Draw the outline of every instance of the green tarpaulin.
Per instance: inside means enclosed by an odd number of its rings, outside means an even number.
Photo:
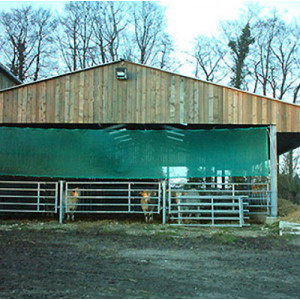
[[[112,131],[100,129],[96,130],[88,129],[48,129],[26,128],[0,127],[0,175],[39,176],[73,178],[151,179],[158,178],[224,176],[265,176],[269,174],[268,150],[268,135],[267,128],[197,130],[118,130]]]

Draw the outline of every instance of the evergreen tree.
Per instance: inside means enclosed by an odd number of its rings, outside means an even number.
[[[254,38],[252,38],[251,33],[250,26],[248,22],[242,30],[242,34],[240,36],[237,40],[230,40],[228,44],[228,45],[233,52],[234,65],[232,69],[232,70],[234,74],[231,80],[231,84],[236,88],[241,89],[242,85],[244,81],[245,73],[245,61],[249,52],[249,49],[250,45],[254,43]]]

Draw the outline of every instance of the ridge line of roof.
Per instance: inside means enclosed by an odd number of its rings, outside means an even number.
[[[49,80],[82,72],[109,65],[118,64],[116,63],[124,62],[148,68],[170,74],[198,81],[223,88],[230,89],[234,91],[240,92],[251,95],[256,97],[260,97],[264,98],[268,100],[277,101],[277,102],[292,105],[300,108],[300,104],[293,103],[278,99],[265,96],[242,90],[232,87],[212,82],[186,75],[184,75],[174,72],[143,64],[135,62],[130,61],[125,59],[120,59],[118,60],[109,62],[97,65],[82,69],[61,74],[41,79],[36,81],[25,83],[15,86],[9,87],[5,89],[0,90],[0,93],[14,89],[26,86],[32,84],[34,84]]]
[[[198,81],[208,84],[224,88],[230,89],[234,91],[240,92],[254,96],[264,98],[268,100],[279,101],[277,102],[293,105],[297,107],[300,107],[300,104],[293,103],[278,99],[262,95],[257,94],[232,87],[213,82],[208,81],[194,77],[186,75],[184,75],[174,72],[166,70],[161,69],[156,67],[145,65],[138,63],[125,60],[121,60],[123,61],[144,67],[150,68],[155,70],[182,77]]]
[[[100,67],[104,66],[109,65],[115,64],[126,60],[119,60],[111,62],[110,62],[93,66],[82,69],[77,70],[61,74],[55,75],[50,77],[44,78],[38,80],[20,84],[21,85],[9,87],[4,89],[0,90],[0,93],[3,92],[18,88],[19,88],[33,84],[36,84],[41,82],[46,81],[53,79],[59,78],[61,77],[70,75],[86,71]]]

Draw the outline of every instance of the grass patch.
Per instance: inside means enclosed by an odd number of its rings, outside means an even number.
[[[173,231],[166,231],[168,230],[160,231],[162,230],[158,231],[155,232],[155,236],[160,237],[172,237],[177,236],[177,233]]]
[[[212,237],[219,241],[221,241],[223,243],[230,244],[236,242],[238,239],[238,237],[231,233],[227,232],[226,232],[222,231],[224,232],[219,232],[212,235]]]
[[[265,228],[268,230],[268,234],[272,236],[279,236],[279,221],[275,222],[274,223],[269,225],[267,224],[266,223]]]

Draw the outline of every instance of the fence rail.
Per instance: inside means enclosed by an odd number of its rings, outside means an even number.
[[[149,199],[151,199],[151,203],[147,204],[147,206],[153,208],[152,213],[156,214],[160,214],[161,210],[161,206],[162,182],[138,182],[134,181],[122,182],[101,181],[95,182],[82,182],[78,181],[76,182],[66,182],[64,195],[65,199],[64,205],[65,205],[65,213],[107,213],[111,214],[116,213],[133,213],[135,214],[144,213],[141,207],[141,192],[146,192],[150,194]],[[73,192],[77,195],[72,195]]]
[[[245,220],[249,219],[244,215],[250,212],[246,208],[248,204],[246,201],[247,197],[246,196],[218,195],[201,195],[199,189],[172,189],[172,185],[168,187],[168,211],[170,220],[177,222],[171,225],[182,226],[237,226],[241,227],[246,225]]]
[[[269,181],[266,182],[250,183],[238,183],[234,182],[226,183],[202,182],[192,182],[185,184],[183,189],[181,188],[175,190],[182,191],[188,189],[196,189],[200,196],[206,196],[224,195],[239,196],[246,196],[248,200],[246,201],[248,202],[249,214],[264,214],[269,215],[270,211],[270,190]]]
[[[189,226],[206,226],[210,221],[210,225],[218,226],[227,222],[226,226],[238,226],[248,219],[250,214],[269,214],[270,200],[269,183],[228,183],[192,182],[174,185],[166,181],[66,181],[55,182],[45,181],[15,181],[0,181],[0,212],[57,213],[61,211],[59,218],[61,222],[64,214],[119,213],[140,214],[144,213],[141,202],[143,192],[149,193],[147,208],[154,214],[161,214],[164,225],[168,219],[180,225],[190,223]],[[236,224],[231,224],[228,219]]]
[[[34,213],[58,213],[58,182],[47,182],[25,181],[0,181],[0,212],[11,212]]]

